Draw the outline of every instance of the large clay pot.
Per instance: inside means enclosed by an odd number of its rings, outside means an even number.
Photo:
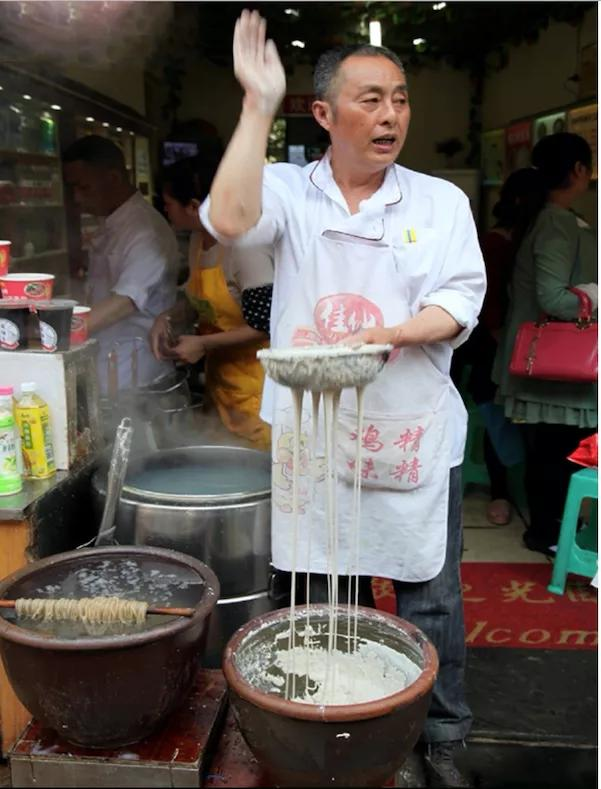
[[[438,667],[437,652],[423,633],[410,623],[389,614],[361,607],[359,611],[358,635],[382,643],[409,656],[422,669],[417,680],[404,690],[374,701],[358,704],[332,706],[293,702],[249,683],[245,675],[248,656],[260,651],[270,650],[276,636],[287,631],[289,626],[289,609],[283,609],[255,618],[237,631],[226,646],[223,665],[237,722],[250,749],[277,786],[381,786],[400,767],[418,739],[424,724]],[[322,606],[310,606],[311,623],[327,623],[327,609]],[[297,609],[297,619],[303,620],[307,612],[305,607]]]
[[[174,551],[159,548],[118,546],[72,551],[52,556],[25,567],[0,582],[0,598],[58,596],[50,590],[62,588],[81,567],[102,571],[101,562],[131,562],[143,574],[157,573],[159,578],[178,576],[188,579],[184,603],[163,599],[148,600],[152,604],[192,606],[195,610],[192,617],[166,617],[152,628],[122,635],[87,636],[75,639],[51,637],[14,623],[14,612],[4,611],[0,618],[0,654],[10,682],[17,696],[34,717],[69,741],[87,747],[112,748],[136,742],[150,734],[187,697],[201,661],[208,630],[209,618],[219,596],[219,584],[212,570],[196,559]],[[124,596],[136,599],[135,590],[126,587]]]

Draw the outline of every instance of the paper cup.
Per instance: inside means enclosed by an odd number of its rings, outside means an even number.
[[[0,350],[22,350],[28,348],[30,310],[29,303],[23,300],[16,300],[0,299]]]
[[[52,296],[52,292],[55,276],[51,274],[23,273],[14,273],[0,276],[0,287],[3,298],[33,300],[31,301],[49,300]]]
[[[7,240],[0,240],[0,276],[4,276],[8,273],[10,261],[10,256],[11,242]]]
[[[74,300],[56,300],[37,302],[34,306],[39,319],[41,346],[44,351],[51,352],[70,350],[70,331],[73,308],[77,305]]]
[[[87,341],[88,337],[88,321],[91,308],[86,306],[77,305],[73,309],[73,315],[71,321],[71,345],[78,345]]]

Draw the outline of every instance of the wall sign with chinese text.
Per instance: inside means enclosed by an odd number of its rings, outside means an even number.
[[[596,179],[598,174],[597,139],[598,117],[598,104],[592,104],[587,106],[574,109],[568,112],[568,130],[585,138],[591,147],[593,154],[593,178]]]
[[[284,99],[282,109],[282,114],[287,115],[311,115],[312,113],[311,106],[316,97],[312,94],[292,94],[284,96]]]
[[[515,170],[530,166],[530,156],[532,145],[532,120],[527,120],[513,124],[507,128],[505,132],[506,150],[506,174],[509,174]]]

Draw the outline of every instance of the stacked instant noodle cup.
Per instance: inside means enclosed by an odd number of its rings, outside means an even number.
[[[0,241],[0,350],[20,350],[31,349],[51,352],[67,350],[73,345],[81,344],[88,339],[88,319],[91,308],[79,305],[73,300],[52,298],[55,278],[54,274],[36,273],[9,273],[11,241]],[[37,317],[37,325],[32,322],[32,315]]]

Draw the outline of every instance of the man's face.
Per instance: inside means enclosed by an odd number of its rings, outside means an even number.
[[[82,211],[97,216],[108,216],[111,212],[115,186],[119,178],[119,172],[112,170],[106,170],[102,168],[93,166],[83,161],[65,162],[63,173],[66,184],[72,188],[75,201]]]
[[[333,95],[330,101],[315,101],[314,114],[318,122],[329,131],[333,148],[346,162],[364,170],[379,171],[396,160],[405,142],[410,119],[410,111],[407,86],[405,75],[394,63],[384,56],[352,55],[342,62],[333,86]]]

